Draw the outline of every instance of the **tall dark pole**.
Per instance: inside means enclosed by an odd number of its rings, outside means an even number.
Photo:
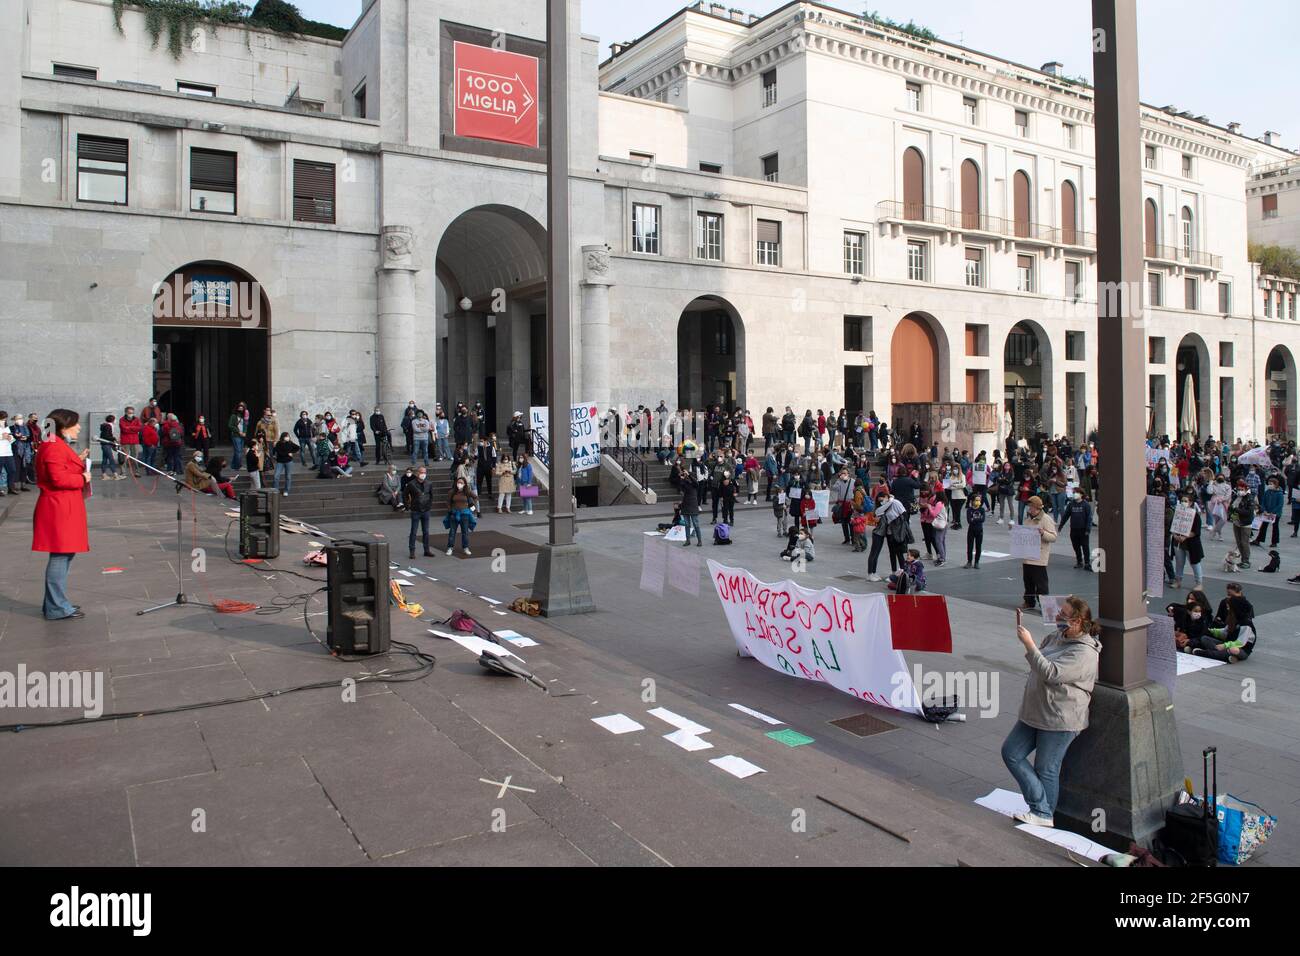
[[[1175,798],[1183,773],[1172,702],[1164,686],[1148,681],[1146,668],[1148,616],[1144,597],[1143,522],[1140,517],[1145,494],[1146,323],[1143,308],[1144,251],[1142,193],[1142,137],[1139,100],[1136,0],[1092,0],[1093,23],[1098,305],[1097,353],[1106,359],[1097,363],[1102,477],[1099,508],[1101,554],[1098,619],[1103,629],[1099,681],[1093,692],[1089,728],[1072,744],[1063,767],[1058,815],[1061,822],[1104,843],[1122,847],[1131,839],[1147,845]]]
[[[571,460],[572,355],[568,73],[569,61],[569,0],[547,0],[547,60],[546,108],[548,164],[547,189],[548,229],[547,334],[547,371],[549,422],[549,542],[538,555],[532,594],[548,617],[594,610],[583,554],[574,542],[576,530]]]

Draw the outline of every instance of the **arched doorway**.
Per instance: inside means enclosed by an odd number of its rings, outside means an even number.
[[[744,327],[738,312],[732,304],[719,296],[707,295],[692,300],[680,314],[677,330],[678,378],[678,407],[698,410],[718,403],[724,410],[745,406],[744,359]]]
[[[924,159],[920,151],[914,147],[908,147],[903,154],[903,179],[904,219],[919,220],[924,219],[925,194],[924,181]]]
[[[926,317],[919,313],[911,313],[900,320],[894,331],[891,341],[891,404],[922,403],[941,401],[940,374],[940,350],[934,329]]]
[[[1009,437],[1018,439],[1044,435],[1053,438],[1052,405],[1052,372],[1050,347],[1045,331],[1035,323],[1026,321],[1016,324],[1008,333],[1004,347],[1004,422]]]
[[[960,175],[962,228],[967,229],[981,229],[980,218],[981,204],[979,168],[973,160],[967,159],[962,162]]]
[[[1202,338],[1195,334],[1187,334],[1180,342],[1176,355],[1176,432],[1179,438],[1198,441],[1210,433],[1210,364],[1208,348]]]
[[[1287,347],[1279,345],[1273,348],[1269,354],[1266,367],[1268,436],[1279,436],[1286,441],[1297,437],[1297,382],[1295,359]],[[1238,436],[1244,439],[1251,436]]]
[[[435,268],[439,325],[436,375],[442,402],[449,411],[458,403],[481,404],[487,427],[502,435],[515,410],[527,415],[529,406],[546,404],[546,231],[534,217],[517,208],[492,203],[467,210],[451,221],[439,241]],[[430,350],[427,361],[435,360]]]
[[[200,415],[204,416],[216,443],[229,442],[227,421],[236,403],[244,401],[256,417],[271,401],[269,332],[271,319],[270,302],[260,284],[249,273],[227,262],[195,261],[180,267],[155,287],[153,305],[153,390],[163,411],[176,413],[189,435]],[[297,409],[280,414],[296,417]]]

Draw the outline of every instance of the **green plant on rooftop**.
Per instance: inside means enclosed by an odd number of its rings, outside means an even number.
[[[928,28],[917,24],[911,19],[905,24],[881,15],[876,11],[866,11],[863,15],[864,20],[870,23],[904,33],[920,40],[929,41],[938,40],[938,36]]]
[[[113,0],[112,8],[116,30],[124,35],[122,20],[126,7],[136,8],[144,14],[145,26],[155,48],[166,30],[169,53],[177,60],[181,57],[195,29],[205,28],[212,32],[221,25],[254,27],[279,33],[304,35],[336,40],[341,39],[348,33],[344,28],[305,19],[294,5],[283,0],[261,0],[252,8],[237,0]]]
[[[1300,252],[1292,248],[1280,245],[1249,242],[1248,247],[1248,260],[1260,264],[1262,274],[1300,280]]]

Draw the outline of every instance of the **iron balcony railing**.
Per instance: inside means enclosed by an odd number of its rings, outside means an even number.
[[[915,203],[892,200],[886,200],[876,204],[877,219],[927,224],[969,232],[978,232],[1005,237],[1024,239],[1073,248],[1096,250],[1096,234],[1075,228],[1061,228],[1030,222]]]

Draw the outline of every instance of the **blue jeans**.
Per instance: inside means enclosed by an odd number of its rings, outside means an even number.
[[[101,445],[101,474],[104,476],[113,475],[117,474],[116,452],[109,446],[105,445]],[[11,476],[11,485],[14,479]]]
[[[1053,817],[1059,793],[1059,774],[1065,753],[1078,733],[1071,731],[1047,731],[1035,729],[1018,720],[1002,745],[1001,754],[1004,762],[1017,782],[1026,802],[1033,813],[1049,818]],[[1032,767],[1027,758],[1031,751],[1036,755]]]
[[[311,467],[315,468],[315,457],[313,449],[311,448],[309,440],[303,440],[299,447],[300,463],[306,467],[308,464],[308,457],[310,454],[311,462]]]
[[[291,491],[292,475],[292,462],[277,462],[275,466],[275,490],[281,490],[280,485],[281,476],[284,480],[283,492],[287,494]]]
[[[1054,518],[1059,526],[1065,513],[1068,503],[1068,497],[1063,493],[1052,493],[1052,505]]]
[[[416,437],[413,442],[410,462],[415,465],[418,457],[427,467],[429,463],[428,446],[428,441],[427,437],[424,438]]]
[[[447,548],[450,549],[454,547],[456,532],[459,527],[461,534],[462,550],[469,550],[469,527],[470,521],[468,513],[463,513],[458,516],[454,512],[450,516],[450,525],[447,542]]]
[[[413,554],[416,550],[417,532],[417,527],[421,530],[423,549],[427,554],[430,550],[429,541],[430,512],[426,511],[422,512],[412,511],[410,515],[409,552]]]
[[[167,469],[174,474],[179,474],[184,471],[184,466],[182,463],[182,447],[177,446],[165,449],[167,464]]]
[[[1186,549],[1180,547],[1177,548],[1176,569],[1176,578],[1180,583],[1183,575],[1184,569],[1188,559],[1188,553]],[[1203,583],[1202,563],[1191,564],[1191,566],[1194,576],[1195,584],[1199,586]]]
[[[448,438],[444,437],[440,437],[436,439],[436,451],[435,455],[437,459],[444,460],[450,459],[451,455],[448,443]]]
[[[147,464],[152,467],[156,467],[158,446],[154,445],[152,446],[142,446],[142,451],[141,458]]]
[[[697,541],[702,545],[702,536],[699,524],[699,514],[683,514],[682,517],[684,526],[686,530],[686,545],[689,545],[692,533],[693,533]]]
[[[233,452],[231,462],[232,466],[237,469],[242,467],[244,458],[244,440],[242,436],[234,435],[232,437]]]
[[[355,460],[360,466],[364,466],[364,456],[359,442],[355,441],[345,442],[345,450],[351,460]]]
[[[50,553],[48,561],[45,582],[45,591],[43,607],[43,616],[50,621],[67,617],[76,611],[74,607],[67,599],[66,588],[71,563],[74,556],[72,553]]]

